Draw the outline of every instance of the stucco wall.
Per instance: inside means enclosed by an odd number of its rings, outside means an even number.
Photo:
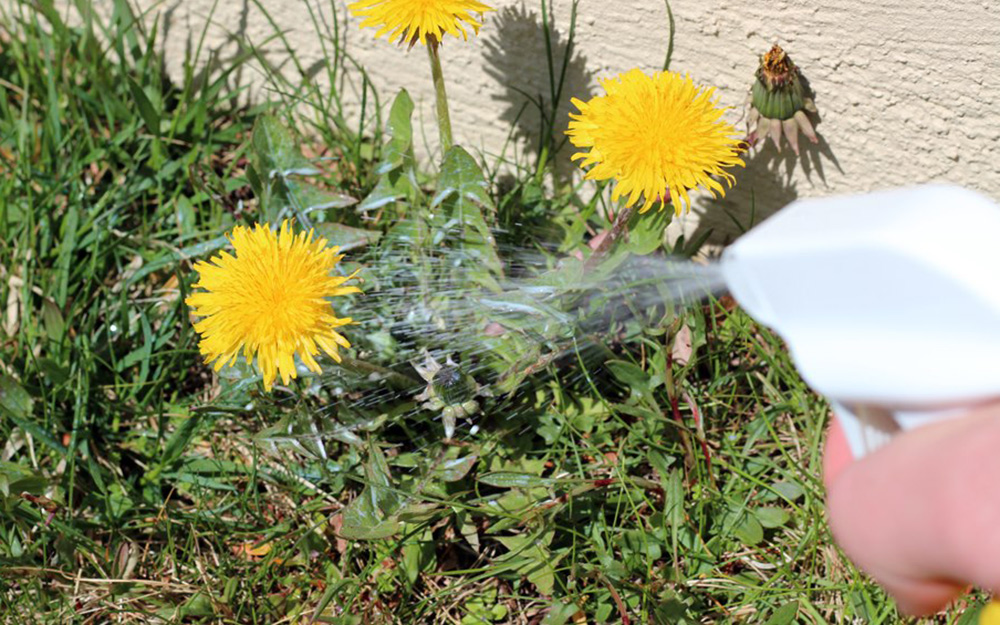
[[[758,218],[801,196],[857,191],[930,180],[947,180],[980,189],[1000,200],[1000,2],[993,0],[671,0],[676,26],[672,69],[690,73],[697,81],[715,86],[733,121],[739,121],[758,56],[778,41],[802,69],[814,89],[821,116],[819,146],[808,146],[797,160],[788,148],[779,155],[771,145],[753,154],[736,187],[721,204],[698,203],[695,213],[708,211],[702,222],[726,229],[731,223],[726,211],[747,222],[752,197]],[[480,36],[465,42],[448,38],[443,54],[457,142],[488,155],[498,155],[525,100],[522,92],[547,94],[548,84],[539,2],[532,0],[491,0],[498,11],[487,15]],[[580,0],[575,48],[567,74],[567,96],[583,97],[596,91],[596,80],[636,66],[649,70],[661,68],[669,36],[663,0]],[[433,151],[436,138],[428,63],[423,47],[407,51],[358,29],[358,20],[346,16],[346,2],[322,3],[321,15],[347,21],[344,35],[351,54],[366,67],[386,106],[397,88],[406,87],[418,103],[427,145]],[[261,44],[274,30],[251,0],[218,2],[205,42],[207,47],[231,54],[233,35]],[[214,0],[138,0],[138,5],[169,17],[165,43],[169,65],[178,70],[192,32],[197,33],[208,19]],[[306,0],[259,0],[290,39],[306,67],[323,59]],[[555,30],[551,33],[558,52],[565,48],[571,1],[554,0]],[[517,134],[530,138],[538,120],[529,106],[517,124]],[[269,60],[280,65],[282,56],[275,51]],[[686,226],[693,228],[699,218],[694,214]]]

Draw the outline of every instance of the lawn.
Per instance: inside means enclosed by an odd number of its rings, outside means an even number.
[[[375,93],[333,30],[316,21],[331,47],[322,83],[269,76],[272,88],[248,101],[235,76],[255,48],[210,75],[199,73],[202,52],[194,45],[179,81],[163,74],[155,20],[138,21],[122,1],[109,16],[67,24],[48,2],[17,4],[0,17],[0,613],[3,623],[696,623],[903,623],[889,598],[838,553],[825,523],[820,466],[828,406],[799,379],[780,340],[751,321],[728,297],[680,298],[660,276],[668,257],[695,257],[704,241],[662,242],[670,211],[631,216],[629,235],[598,257],[586,241],[612,225],[609,186],[558,178],[545,156],[503,162],[454,148],[440,162],[415,160],[412,103],[405,93]],[[359,270],[361,293],[334,298],[337,315],[354,317],[341,364],[324,358],[319,375],[300,366],[297,377],[265,391],[260,374],[241,361],[216,373],[203,361],[188,299],[199,276],[195,263],[226,251],[234,226],[291,219],[341,247],[343,276]],[[974,611],[960,607],[932,622],[974,623]],[[543,155],[567,146],[551,133],[541,138]],[[552,102],[539,102],[543,120],[554,116]]]

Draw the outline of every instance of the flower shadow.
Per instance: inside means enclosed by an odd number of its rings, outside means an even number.
[[[694,210],[699,216],[698,224],[688,239],[695,240],[705,236],[708,242],[716,244],[727,244],[799,197],[796,180],[792,176],[795,167],[796,155],[789,149],[778,152],[770,144],[743,155],[747,167],[731,170],[737,180],[735,186],[727,192],[725,197],[716,199],[706,196],[696,203]]]
[[[819,131],[822,118],[813,112],[809,119],[817,129],[818,142],[814,144],[799,136],[799,154],[793,151],[784,138],[782,150],[778,150],[770,139],[761,142],[743,156],[747,167],[731,171],[736,178],[736,185],[726,193],[725,198],[713,199],[707,196],[699,202],[694,210],[699,214],[699,222],[690,240],[706,235],[708,243],[727,244],[799,197],[796,170],[801,167],[802,176],[810,186],[828,187],[826,164],[830,164],[841,174],[845,173],[830,145]]]
[[[514,129],[514,137],[524,142],[528,150],[537,157],[544,153],[554,161],[557,176],[563,177],[573,170],[569,157],[571,153],[565,134],[569,121],[569,112],[575,110],[571,103],[572,98],[588,99],[592,94],[594,76],[587,68],[587,59],[574,48],[572,33],[562,31],[553,24],[555,17],[551,13],[546,21],[536,10],[530,10],[522,4],[502,8],[490,21],[484,44],[485,72],[503,88],[492,98],[502,105],[500,118]],[[547,50],[546,33],[549,45]]]

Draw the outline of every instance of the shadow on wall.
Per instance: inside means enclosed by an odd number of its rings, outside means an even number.
[[[699,216],[698,226],[690,238],[694,239],[703,236],[706,231],[711,231],[708,240],[713,243],[727,244],[744,232],[798,198],[798,192],[795,181],[791,176],[792,168],[782,167],[788,158],[769,145],[745,155],[746,168],[736,168],[732,173],[736,176],[736,185],[727,191],[725,198],[717,199],[705,196],[695,209]],[[787,150],[788,154],[794,155],[791,150]]]
[[[214,46],[208,45],[198,50],[199,43],[195,39],[199,33],[190,22],[180,25],[185,34],[184,65],[194,64],[199,67],[192,75],[192,86],[196,91],[205,88],[214,78],[224,74],[226,87],[220,91],[220,98],[229,98],[232,106],[239,107],[238,94],[244,93],[243,85],[244,71],[242,60],[249,52],[246,42],[250,0],[242,0],[240,15],[234,30],[228,30],[224,41]],[[168,74],[165,61],[169,53],[167,49],[175,23],[178,19],[177,11],[183,7],[183,3],[178,0],[163,10],[160,23],[161,31],[158,54],[164,77]],[[228,72],[233,66],[235,71]],[[226,48],[232,51],[226,54]]]
[[[254,81],[251,72],[265,79],[264,93],[270,88],[281,94],[283,86],[296,84],[303,79],[314,80],[325,68],[329,59],[320,59],[303,68],[293,56],[294,52],[277,31],[263,41],[252,41],[248,28],[253,10],[264,11],[263,7],[254,4],[253,0],[240,0],[238,18],[231,24],[222,22],[215,15],[211,21],[212,28],[222,28],[226,35],[211,46],[197,40],[202,31],[189,22],[181,28],[186,34],[184,64],[195,64],[197,69],[192,76],[192,86],[196,90],[205,88],[221,78],[225,86],[219,90],[219,98],[227,98],[235,109],[253,104],[253,95],[247,87]],[[178,0],[163,11],[160,59],[167,57],[166,46],[178,9],[183,7],[183,0]],[[255,73],[247,61],[251,59],[261,66]],[[272,15],[257,15],[273,24]]]
[[[502,8],[490,21],[485,44],[484,60],[487,74],[503,87],[502,92],[492,97],[502,105],[501,120],[512,126],[516,137],[524,141],[530,151],[537,156],[545,149],[554,154],[557,175],[564,176],[574,168],[568,157],[572,152],[564,134],[569,122],[568,113],[577,109],[571,104],[571,98],[588,99],[592,93],[592,75],[587,69],[587,58],[576,52],[569,38],[556,29],[550,11],[546,29],[540,12],[528,9],[523,4]],[[552,71],[550,75],[545,35],[547,29],[551,49]]]
[[[750,228],[758,224],[798,198],[799,194],[794,177],[795,169],[800,167],[807,182],[814,186],[828,187],[824,161],[828,161],[843,175],[842,169],[828,142],[817,132],[819,141],[815,144],[800,139],[798,156],[786,143],[780,153],[769,139],[743,156],[746,166],[733,171],[737,181],[722,199],[703,198],[695,209],[700,219],[691,239],[703,236],[709,231],[708,242],[719,244],[728,244]]]

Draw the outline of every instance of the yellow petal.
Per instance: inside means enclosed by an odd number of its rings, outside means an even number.
[[[265,389],[270,390],[277,376],[286,384],[297,375],[295,363],[296,355],[311,371],[321,371],[315,357],[321,346],[328,354],[340,344],[349,348],[349,342],[332,329],[352,323],[351,318],[337,318],[329,299],[360,292],[360,288],[344,283],[357,278],[357,272],[347,276],[332,276],[342,255],[311,231],[295,233],[287,220],[276,232],[266,225],[257,225],[252,229],[238,226],[229,234],[236,253],[222,252],[208,262],[196,263],[200,278],[196,285],[200,289],[185,300],[198,318],[193,327],[201,336],[199,349],[207,363],[213,364],[216,371],[234,364],[241,351],[249,361],[254,361],[262,376]]]
[[[739,156],[739,138],[734,128],[721,119],[725,108],[717,106],[713,88],[698,87],[689,77],[669,72],[660,72],[649,75],[636,68],[600,82],[606,92],[586,102],[574,99],[573,103],[580,112],[571,114],[567,134],[572,145],[583,150],[570,157],[588,171],[585,178],[599,180],[614,178],[616,183],[613,200],[625,196],[626,207],[641,201],[640,213],[649,210],[666,188],[671,190],[676,212],[690,207],[689,190],[701,186],[716,194],[724,194],[724,188],[710,176],[718,174],[728,176],[722,169],[743,164]]]

